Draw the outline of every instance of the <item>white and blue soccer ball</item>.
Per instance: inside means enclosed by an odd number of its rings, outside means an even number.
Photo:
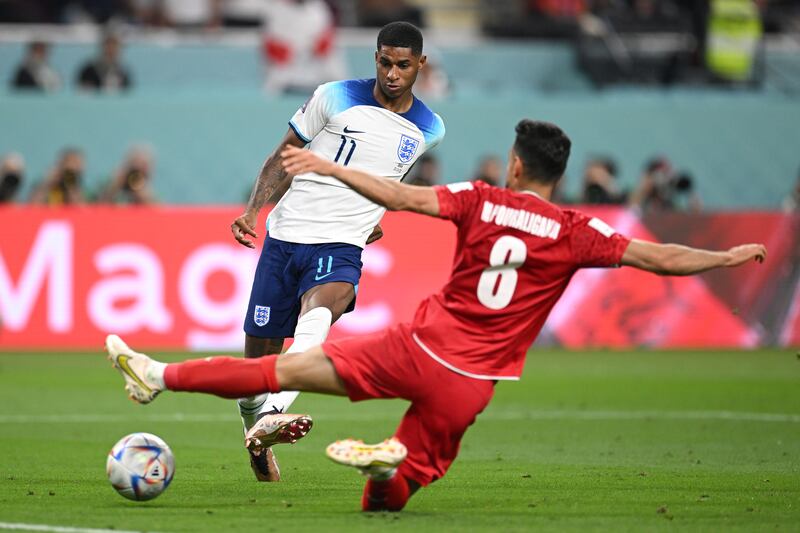
[[[168,445],[160,437],[147,433],[134,433],[124,437],[116,443],[109,453],[107,458],[106,469],[109,481],[116,491],[125,498],[138,501],[150,500],[161,494],[169,485],[173,478],[175,467],[174,456]]]

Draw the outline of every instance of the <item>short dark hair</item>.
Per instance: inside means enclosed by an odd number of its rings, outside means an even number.
[[[545,183],[555,183],[563,176],[570,153],[571,141],[559,127],[551,123],[524,119],[517,124],[515,130],[517,134],[513,148],[515,154],[521,159],[526,176],[530,179]]]
[[[377,48],[379,51],[382,46],[410,48],[414,56],[420,56],[423,49],[423,37],[420,29],[408,22],[393,22],[384,26],[380,31],[377,38]]]

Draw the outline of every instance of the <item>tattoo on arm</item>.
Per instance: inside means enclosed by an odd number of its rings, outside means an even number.
[[[306,143],[298,137],[293,130],[289,129],[283,139],[272,154],[267,159],[264,163],[254,186],[247,204],[247,211],[253,213],[257,213],[265,203],[277,193],[279,196],[284,192],[287,185],[286,181],[288,176],[283,168],[281,153],[287,144],[299,147],[305,146]]]
[[[280,186],[287,177],[286,172],[282,169],[280,153],[277,151],[265,161],[247,204],[247,209],[251,211],[258,211],[270,198]]]

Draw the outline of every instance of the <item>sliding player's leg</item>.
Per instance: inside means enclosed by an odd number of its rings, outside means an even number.
[[[444,476],[457,455],[463,435],[478,415],[488,404],[493,394],[493,382],[473,379],[453,373],[437,364],[438,369],[428,368],[427,381],[419,399],[414,401],[406,413],[394,437],[376,445],[369,446],[357,441],[342,441],[332,444],[327,451],[329,457],[337,463],[358,468],[368,478],[362,497],[362,511],[399,511],[405,506],[409,498],[419,489]],[[400,458],[397,452],[397,445],[404,446],[405,458]]]
[[[106,348],[110,359],[126,381],[126,390],[134,401],[144,404],[149,403],[159,394],[165,391],[206,393],[225,398],[235,398],[254,395],[265,392],[278,392],[282,390],[282,383],[297,390],[345,396],[346,392],[343,384],[331,362],[324,355],[319,346],[300,354],[288,355],[270,355],[255,359],[244,359],[226,356],[210,357],[169,364],[157,361],[144,354],[136,352],[129,347],[117,335],[109,335],[106,340]]]
[[[159,394],[164,391],[202,392],[228,398],[251,396],[265,392],[280,392],[282,382],[297,390],[339,395],[346,395],[346,391],[332,364],[324,355],[320,347],[315,347],[302,354],[292,355],[270,355],[255,359],[244,359],[224,356],[190,360],[179,363],[167,364],[155,360],[130,348],[116,335],[109,335],[106,340],[106,348],[112,362],[122,375],[130,398],[139,403],[149,403]],[[305,435],[311,428],[311,418],[305,415],[280,414],[262,417],[246,435],[246,446],[255,456],[260,456],[265,449],[277,443],[292,443]],[[281,364],[281,360],[288,360],[288,364]]]
[[[322,348],[332,362],[351,400],[400,397],[412,402],[393,438],[372,446],[352,439],[331,443],[326,452],[329,458],[340,464],[356,468],[368,477],[361,507],[366,511],[390,510],[395,511],[402,509],[411,495],[420,487],[427,485],[443,476],[456,456],[463,434],[490,401],[494,388],[494,381],[473,379],[451,371],[430,357],[413,341],[410,328],[403,325],[380,334],[325,343]]]

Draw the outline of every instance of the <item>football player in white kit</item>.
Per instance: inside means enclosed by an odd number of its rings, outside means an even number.
[[[332,177],[309,173],[296,176],[283,197],[268,217],[265,240],[255,276],[244,326],[246,335],[245,356],[251,358],[281,352],[285,337],[295,337],[289,352],[301,352],[324,341],[333,322],[353,308],[361,271],[362,247],[382,236],[379,222],[386,211]],[[320,85],[311,97],[292,117],[285,137],[264,163],[245,210],[230,226],[236,241],[252,249],[258,212],[265,202],[284,186],[288,176],[283,172],[280,154],[286,145],[305,147],[342,165],[400,181],[419,157],[442,140],[445,130],[442,119],[411,93],[418,71],[425,66],[422,34],[414,25],[395,21],[380,30],[377,40],[375,79],[337,81]],[[299,393],[284,392],[240,399],[238,403],[246,432],[263,416],[274,417],[276,424],[285,425],[282,414]],[[279,481],[280,473],[272,451],[250,456],[251,465],[259,481]],[[297,439],[310,430],[311,419],[305,416],[291,427],[298,427]]]

